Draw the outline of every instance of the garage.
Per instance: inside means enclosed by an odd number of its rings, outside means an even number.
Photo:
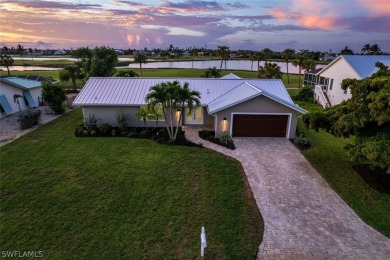
[[[234,137],[286,137],[287,133],[288,125],[288,115],[257,115],[241,114],[233,115],[233,120],[232,133]]]

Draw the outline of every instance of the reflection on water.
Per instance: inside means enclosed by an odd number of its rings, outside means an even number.
[[[207,61],[193,61],[157,62],[147,63],[142,65],[143,68],[184,68],[205,69],[215,67],[220,68],[221,60],[209,60]],[[231,70],[241,70],[256,71],[258,70],[257,61],[253,62],[246,60],[228,60],[226,63],[226,69]],[[281,72],[287,72],[287,62],[271,62],[276,64],[281,67]],[[298,68],[289,63],[288,67],[289,73],[298,74],[299,70]],[[139,64],[130,64],[129,67],[132,68],[139,68]],[[326,65],[317,65],[316,68],[322,68]],[[260,66],[264,66],[264,61],[260,62]],[[225,69],[225,61],[224,63],[221,69]]]
[[[143,68],[184,68],[205,69],[215,67],[220,68],[221,60],[209,60],[207,61],[185,61],[163,62],[150,62],[142,65]],[[257,71],[258,67],[257,62],[253,62],[246,60],[230,60],[226,62],[226,69],[231,70],[240,70]],[[62,68],[53,68],[34,66],[11,66],[10,70],[18,71],[47,70],[59,70]],[[287,66],[286,62],[272,62],[281,67],[281,71],[285,73],[287,72]],[[298,68],[289,63],[288,67],[289,73],[298,74],[299,72]],[[138,69],[140,64],[134,63],[126,67],[119,67],[122,68],[129,68]],[[321,64],[316,66],[316,68],[322,68],[326,65]],[[264,61],[260,62],[260,66],[264,66]],[[40,58],[43,59],[49,60],[55,58]],[[222,69],[225,69],[225,64],[224,62]],[[72,59],[70,58],[62,58],[65,59]]]

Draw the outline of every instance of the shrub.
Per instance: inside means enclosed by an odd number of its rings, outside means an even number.
[[[102,135],[106,136],[110,135],[112,130],[112,126],[108,125],[110,124],[104,123],[99,126],[99,130]]]
[[[306,87],[302,87],[293,97],[294,100],[297,101],[313,102],[314,101],[313,96],[314,95],[313,88],[310,86],[304,86]]]
[[[112,137],[113,136],[116,136],[116,130],[114,128],[111,132]]]
[[[83,134],[84,136],[88,136],[89,135],[89,131],[87,130],[83,130]]]
[[[222,144],[226,147],[230,149],[235,149],[235,146],[232,138],[230,134],[226,131],[220,134],[218,138]]]
[[[78,137],[83,136],[83,132],[85,129],[84,130],[84,125],[82,124],[78,126],[75,130],[75,136]]]
[[[311,147],[310,139],[302,134],[298,134],[292,141],[299,149],[306,149]]]
[[[215,137],[215,131],[203,130],[201,131],[199,131],[199,137],[203,139],[230,149],[234,150],[235,148],[234,142],[233,141],[230,135],[226,132],[222,132],[219,136],[220,137]]]
[[[27,129],[32,127],[33,126],[38,124],[40,120],[41,115],[41,111],[39,110],[35,110],[29,109],[20,113],[17,121],[19,122],[21,130],[22,129]]]
[[[84,125],[86,129],[90,131],[94,131],[97,130],[98,126],[97,120],[96,116],[92,113],[93,114],[89,114],[87,118],[84,118]]]
[[[97,134],[97,131],[93,130],[92,132],[91,130],[91,135],[94,136],[98,135]]]
[[[128,116],[121,110],[117,113],[116,117],[118,124],[118,125],[120,132],[127,132],[128,124]]]
[[[49,105],[50,108],[57,114],[61,114],[65,112],[65,109],[63,103],[66,99],[65,93],[63,89],[59,86],[54,84],[49,81],[45,81],[43,82],[42,83],[42,91],[41,91],[43,99],[47,101]]]

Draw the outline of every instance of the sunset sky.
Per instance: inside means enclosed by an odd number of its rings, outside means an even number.
[[[364,44],[379,44],[382,50],[390,53],[390,0],[275,0],[207,1],[186,0],[182,1],[151,0],[137,1],[115,0],[68,0],[54,1],[32,0],[1,0],[0,5],[0,45],[14,46],[21,43],[25,48],[57,49],[85,46],[94,47],[104,45],[123,49],[166,48],[171,44],[176,47],[203,47],[214,48],[218,45],[228,45],[232,49],[246,49],[259,50],[266,47],[276,50],[282,50],[286,48],[303,49],[338,52],[346,46],[359,53]]]

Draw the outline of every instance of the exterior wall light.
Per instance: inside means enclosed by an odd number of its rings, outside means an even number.
[[[228,125],[227,119],[225,116],[222,121],[221,130],[223,132],[227,131]]]

